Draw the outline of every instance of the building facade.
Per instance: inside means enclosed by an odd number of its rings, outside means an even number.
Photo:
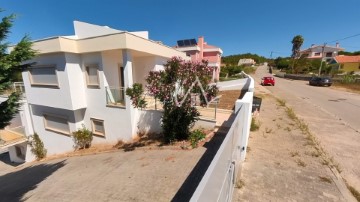
[[[197,41],[194,39],[183,40],[179,40],[176,47],[175,48],[180,51],[185,52],[187,56],[189,56],[193,62],[199,62],[203,60],[209,61],[208,62],[208,66],[212,67],[213,68],[213,72],[212,77],[213,81],[219,81],[220,70],[221,64],[221,57],[223,53],[222,49],[216,46],[210,45],[205,42],[203,36],[200,36]]]
[[[31,128],[30,134],[36,132],[42,140],[49,155],[72,151],[74,144],[71,134],[84,126],[94,133],[93,143],[112,143],[120,140],[129,141],[137,135],[139,128],[139,122],[146,116],[149,123],[158,120],[158,114],[145,114],[152,112],[141,111],[132,107],[129,97],[125,95],[125,89],[135,83],[144,83],[149,71],[158,71],[164,69],[163,65],[171,57],[175,56],[189,59],[185,53],[148,39],[148,32],[130,32],[112,29],[106,26],[100,26],[74,21],[75,35],[53,37],[34,41],[33,48],[38,51],[38,55],[32,60],[26,62],[33,64],[22,73],[26,95],[26,101],[29,106],[30,120],[24,124]],[[155,123],[156,131],[160,128],[160,123]],[[149,126],[142,129],[147,130],[155,129]]]
[[[349,73],[352,72],[356,74],[360,74],[360,56],[350,56],[341,55],[334,57],[334,59],[329,63],[336,69],[342,71],[345,73]]]
[[[314,45],[314,44],[309,48],[300,51],[300,55],[309,59],[323,59],[323,60],[328,62],[332,59],[337,56],[340,51],[344,51],[344,49],[339,46],[339,43],[337,43],[335,47],[326,45]]]

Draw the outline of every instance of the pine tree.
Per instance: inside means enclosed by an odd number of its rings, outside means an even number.
[[[30,59],[35,56],[35,51],[31,49],[32,44],[28,36],[23,37],[21,41],[15,46],[13,50],[9,53],[7,51],[9,44],[5,41],[10,33],[10,28],[12,27],[15,17],[13,14],[8,16],[3,17],[0,23],[0,94],[3,94],[5,90],[9,89],[12,83],[15,76],[16,72],[20,71],[21,64],[25,61]],[[21,97],[19,93],[14,92],[9,95],[7,100],[1,103],[0,104],[0,129],[6,127],[17,112],[20,106],[19,102]],[[0,9],[0,13],[4,11]]]

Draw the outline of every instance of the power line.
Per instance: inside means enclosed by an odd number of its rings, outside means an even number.
[[[359,34],[352,35],[344,38],[332,41],[326,43],[330,43],[344,40],[358,36],[360,36],[360,32]]]

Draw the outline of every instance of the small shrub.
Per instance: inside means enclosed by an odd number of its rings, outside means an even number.
[[[42,141],[38,135],[37,133],[33,134],[35,135],[29,136],[28,143],[31,148],[31,152],[35,155],[37,160],[39,160],[46,157],[47,151],[44,146],[43,142]]]
[[[86,125],[82,125],[82,128],[72,133],[73,134],[73,138],[75,145],[75,149],[80,149],[89,148],[93,139],[93,133],[84,126]]]
[[[193,131],[190,134],[189,139],[193,148],[196,148],[198,144],[198,142],[206,137],[206,134],[201,130],[198,129]]]
[[[277,101],[280,107],[281,106],[283,107],[286,106],[286,101],[281,99],[277,99]]]
[[[240,189],[244,187],[245,186],[245,182],[244,181],[240,179],[241,180],[236,181],[236,183],[235,188]]]
[[[130,98],[132,102],[132,105],[136,108],[142,108],[140,109],[146,108],[147,104],[144,97],[143,96],[144,91],[143,88],[142,84],[138,83],[134,83],[132,87],[133,88],[127,88],[126,91],[126,96],[127,94]]]
[[[250,131],[257,131],[259,128],[260,127],[258,122],[256,122],[255,118],[252,118],[251,122]]]

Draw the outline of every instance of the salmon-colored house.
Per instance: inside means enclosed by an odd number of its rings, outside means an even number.
[[[218,81],[219,79],[220,70],[221,62],[221,56],[223,53],[222,49],[216,46],[207,44],[208,43],[204,41],[204,37],[200,36],[196,42],[196,39],[191,39],[179,40],[177,41],[177,45],[175,48],[180,51],[185,52],[187,56],[191,57],[192,62],[199,62],[203,60],[204,60],[208,61],[208,65],[213,68],[213,76],[212,74],[213,81]]]

